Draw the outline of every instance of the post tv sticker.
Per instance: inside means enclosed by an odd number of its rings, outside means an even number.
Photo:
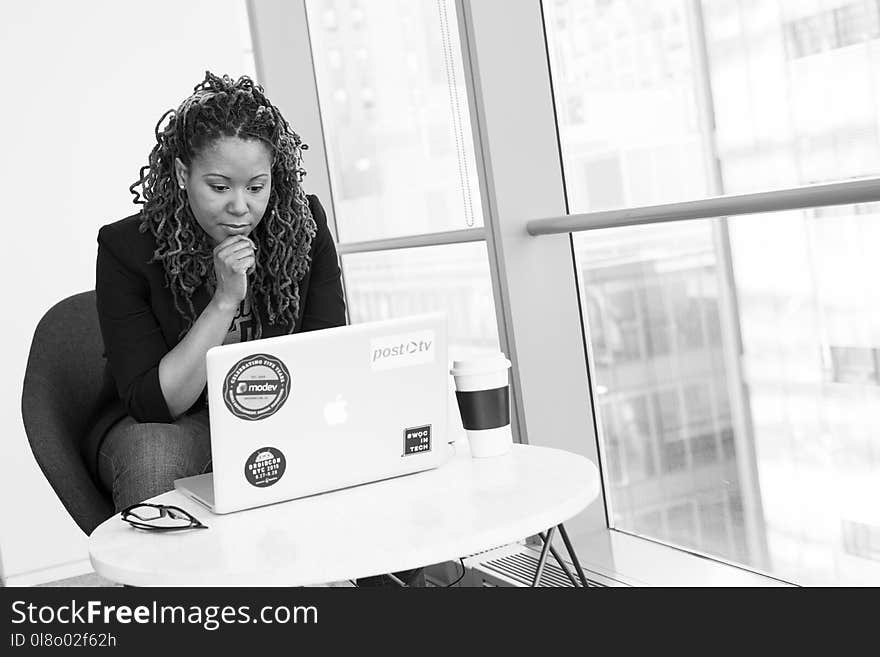
[[[423,330],[380,337],[371,340],[369,357],[372,371],[381,371],[434,362],[436,355],[436,336],[434,330]]]
[[[251,485],[261,488],[270,486],[278,482],[284,474],[286,467],[286,461],[282,452],[276,448],[268,447],[263,447],[250,455],[245,464],[244,473],[247,480]]]
[[[406,428],[404,432],[404,451],[403,456],[407,456],[424,452],[431,452],[431,425],[419,426],[421,427]]]
[[[282,361],[270,355],[264,354],[256,354],[244,358],[234,365],[225,377],[223,388],[223,399],[230,412],[238,418],[255,421],[271,416],[280,409],[287,399],[290,391],[290,373]]]

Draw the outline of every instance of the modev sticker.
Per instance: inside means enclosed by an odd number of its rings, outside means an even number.
[[[263,447],[250,455],[246,462],[244,472],[246,478],[250,484],[256,487],[268,487],[280,480],[286,470],[286,461],[282,452],[276,448],[270,447]]]
[[[290,373],[282,361],[270,355],[264,354],[256,354],[244,358],[234,365],[225,377],[223,388],[223,399],[228,409],[237,417],[247,420],[259,420],[270,416],[279,410],[287,399],[290,389]]]

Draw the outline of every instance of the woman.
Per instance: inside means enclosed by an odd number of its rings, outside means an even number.
[[[345,307],[336,252],[320,202],[303,191],[302,142],[279,112],[247,76],[234,81],[208,73],[178,109],[167,112],[156,125],[156,143],[138,180],[130,189],[142,211],[99,229],[96,277],[97,308],[107,361],[105,381],[109,403],[99,416],[86,444],[86,457],[94,475],[112,495],[116,511],[172,489],[174,480],[211,471],[211,456],[206,394],[206,351],[216,345],[345,325]],[[397,574],[411,585],[423,582],[421,569]],[[387,575],[361,580],[360,585],[382,585]]]
[[[172,489],[174,479],[210,471],[210,437],[206,407],[206,350],[220,344],[345,325],[345,309],[336,252],[320,202],[303,191],[301,151],[305,146],[258,86],[245,76],[236,81],[208,73],[181,106],[164,114],[156,128],[157,142],[131,191],[142,211],[99,230],[96,281],[97,306],[107,361],[107,383],[115,386],[115,399],[103,410],[90,437],[87,458],[98,479],[112,495],[117,510]]]

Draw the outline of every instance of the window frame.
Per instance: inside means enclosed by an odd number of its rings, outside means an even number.
[[[737,215],[752,212],[880,200],[878,180],[849,182],[604,212],[569,215],[541,1],[455,0],[484,221],[484,228],[337,245],[340,254],[485,240],[489,261],[500,345],[511,359],[512,424],[515,441],[578,452],[599,465],[602,479],[599,498],[566,524],[585,566],[612,578],[638,585],[778,586],[788,583],[771,575],[609,527],[608,501],[605,497],[607,469],[598,433],[590,368],[590,346],[586,337],[572,231],[618,225]],[[306,0],[248,0],[258,79],[311,148],[306,154],[309,188],[323,199],[332,233],[338,237],[307,18]],[[503,20],[504,34],[497,27]]]
[[[502,299],[497,272],[498,268],[484,226],[465,229],[353,242],[339,242],[325,134],[318,93],[317,72],[314,66],[306,0],[247,0],[258,80],[309,146],[304,155],[304,162],[308,175],[309,190],[321,197],[340,260],[342,255],[482,241],[486,242],[494,301],[497,310]],[[521,413],[517,385],[511,384],[511,424],[514,437],[518,436]],[[500,349],[509,354],[508,337],[501,313],[495,313]],[[345,265],[341,262],[343,289],[347,288]],[[476,164],[478,171],[482,168],[478,159]],[[483,176],[479,173],[481,188]]]
[[[541,138],[558,146],[555,159],[547,154],[541,159],[531,157],[532,171],[544,174],[531,182],[531,189],[549,204],[557,193],[561,211],[534,212],[532,220],[524,219],[522,210],[510,215],[484,214],[488,226],[504,235],[527,232],[537,242],[564,236],[569,239],[574,263],[573,232],[609,227],[703,218],[722,223],[719,240],[726,231],[721,218],[751,213],[859,202],[880,198],[880,179],[859,180],[758,193],[716,197],[661,205],[571,215],[565,205],[565,179],[558,136],[541,2],[506,4],[502,0],[458,1],[465,23],[462,38],[470,43],[475,94],[475,107],[483,114],[473,124],[489,136],[482,139],[490,187],[496,191],[496,207],[501,204],[498,195],[515,204],[518,193],[530,187],[505,168],[505,141],[517,143],[516,123],[528,125],[532,143]],[[574,519],[570,531],[581,539],[579,547],[589,546],[584,558],[602,566],[596,568],[620,579],[635,577],[644,584],[708,584],[716,576],[705,571],[709,560],[728,584],[776,586],[784,581],[772,575],[727,562],[715,556],[674,547],[609,526],[599,527],[588,512]],[[532,442],[578,451],[600,463],[603,474],[607,472],[595,423],[592,432],[593,444],[574,447],[557,438],[547,439],[529,408],[532,401],[553,406],[550,391],[545,389],[524,400]],[[539,269],[553,275],[548,281],[560,302],[574,305],[565,276],[551,266],[550,256],[537,255],[551,252],[550,244],[542,251],[536,244],[525,250],[522,261],[514,253],[502,260],[510,272],[534,257],[542,260]],[[590,386],[590,361],[572,357],[564,366],[566,376],[576,377],[578,367]],[[540,331],[527,318],[512,317],[512,331],[516,336]],[[562,409],[576,434],[587,437],[589,425],[568,409]],[[523,357],[517,375],[525,378],[541,372],[523,367]],[[505,26],[503,37],[493,29],[503,11]],[[527,295],[526,290],[513,281],[511,295]],[[563,339],[545,343],[554,350],[565,349]],[[708,95],[707,80],[702,80],[701,94]],[[518,71],[515,81],[507,73],[512,67]],[[510,117],[509,107],[516,107],[516,117]],[[739,366],[739,357],[735,353],[729,357]],[[524,207],[530,207],[527,200],[520,199]],[[607,510],[610,500],[601,500]],[[576,323],[562,325],[570,330]],[[585,354],[591,345],[585,340]],[[700,117],[708,124],[710,117]],[[541,59],[542,68],[534,64]]]

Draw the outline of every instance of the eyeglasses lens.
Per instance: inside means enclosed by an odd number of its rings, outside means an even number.
[[[157,527],[189,527],[192,523],[189,517],[173,509],[160,508],[145,506],[141,506],[133,508],[129,513],[129,517],[140,522]]]

